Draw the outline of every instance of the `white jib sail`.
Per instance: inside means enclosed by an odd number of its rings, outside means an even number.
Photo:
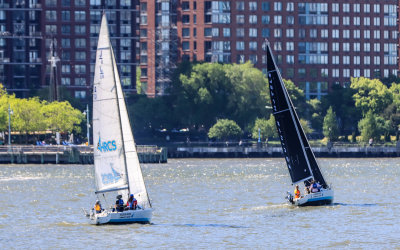
[[[116,85],[119,104],[122,132],[124,143],[125,156],[127,167],[127,172],[129,184],[129,192],[134,195],[138,202],[138,205],[142,207],[150,207],[150,205],[140,165],[133,136],[129,119],[122,89],[120,82],[119,76],[120,75],[116,74],[117,83]],[[113,55],[114,65],[114,71],[117,72],[117,67],[115,62],[115,58]]]
[[[96,58],[93,93],[93,129],[95,174],[96,184],[98,192],[104,192],[119,189],[127,188],[127,178],[122,140],[121,125],[119,114],[116,84],[115,81],[119,79],[118,75],[113,66],[113,57],[105,13],[102,19],[99,36]],[[117,85],[121,83],[117,82]]]

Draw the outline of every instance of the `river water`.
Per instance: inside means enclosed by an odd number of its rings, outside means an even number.
[[[297,208],[286,204],[284,198],[286,191],[292,188],[283,159],[170,159],[168,164],[144,164],[142,168],[154,211],[152,225],[135,224],[94,226],[88,224],[81,208],[90,208],[96,199],[94,192],[93,165],[0,165],[0,249],[17,248],[63,249],[126,248],[138,247],[153,248],[297,248],[372,248],[377,249],[400,248],[400,204],[399,199],[400,159],[319,159],[320,164],[327,180],[335,188],[335,202],[330,206]],[[108,203],[113,203],[115,198],[110,196]]]

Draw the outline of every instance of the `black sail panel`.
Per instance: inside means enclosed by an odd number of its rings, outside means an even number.
[[[309,166],[308,160],[302,144],[303,141],[300,134],[305,132],[303,132],[294,109],[275,63],[269,45],[267,45],[267,66],[270,94],[272,107],[281,144],[290,175],[293,183],[296,183],[314,177]]]

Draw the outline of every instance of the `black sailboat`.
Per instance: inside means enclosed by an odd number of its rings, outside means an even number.
[[[333,199],[333,190],[329,187],[320,170],[317,162],[302,127],[292,102],[283,81],[279,70],[276,64],[268,41],[266,42],[267,62],[267,71],[273,115],[275,116],[276,125],[284,155],[292,182],[294,184],[304,183],[306,190],[311,190],[313,186],[318,188],[318,192],[305,192],[300,198],[294,198],[289,192],[288,200],[292,203],[299,206],[316,205],[323,205],[332,203]]]

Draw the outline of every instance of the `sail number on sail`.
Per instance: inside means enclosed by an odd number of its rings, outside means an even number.
[[[116,142],[115,140],[109,141],[107,141],[101,142],[101,138],[99,138],[99,142],[98,143],[97,148],[100,152],[104,152],[115,151],[117,149]]]

